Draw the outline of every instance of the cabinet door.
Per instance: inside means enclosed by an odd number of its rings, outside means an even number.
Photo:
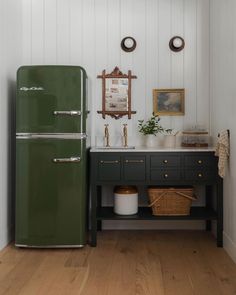
[[[130,181],[134,180],[135,181],[144,181],[146,178],[146,163],[145,156],[125,156],[123,160],[124,164],[124,180]]]
[[[98,177],[100,181],[119,181],[121,177],[121,164],[120,157],[117,153],[117,155],[101,155],[98,159]]]

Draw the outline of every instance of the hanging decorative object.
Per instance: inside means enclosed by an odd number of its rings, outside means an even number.
[[[108,115],[116,119],[118,119],[123,116],[128,115],[128,119],[131,119],[131,115],[136,113],[136,111],[131,111],[131,80],[138,78],[132,74],[129,69],[128,74],[124,74],[120,71],[118,67],[114,67],[116,68],[110,73],[108,75],[104,69],[101,75],[96,76],[102,79],[102,111],[97,111],[105,120],[105,116]]]
[[[122,50],[124,50],[126,52],[130,52],[134,51],[137,45],[136,40],[132,37],[127,37],[123,38],[121,42],[121,46]]]
[[[171,39],[169,43],[169,46],[171,50],[175,52],[179,52],[183,50],[185,46],[185,42],[183,38],[179,36],[176,36],[172,38]]]

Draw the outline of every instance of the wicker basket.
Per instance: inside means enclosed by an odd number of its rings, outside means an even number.
[[[190,209],[192,201],[197,199],[193,194],[193,187],[165,188],[167,187],[156,187],[154,188],[148,188],[148,194],[150,203],[149,207],[152,207],[152,213],[157,216],[161,215],[168,216],[182,216],[190,214]]]

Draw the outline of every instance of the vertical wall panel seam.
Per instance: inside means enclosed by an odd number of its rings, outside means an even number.
[[[173,86],[173,72],[172,74],[173,70],[173,54],[171,50],[169,50],[170,54],[170,88],[174,87]],[[172,21],[173,15],[173,0],[171,0],[170,13],[170,35],[171,35],[169,39],[170,39],[173,33],[173,19]]]
[[[170,50],[169,50],[170,54],[170,88],[173,88],[173,56],[174,56],[172,51]],[[170,5],[170,33],[169,40],[170,40],[173,34],[173,0],[171,0]],[[170,120],[170,128],[173,129],[173,118],[171,115]],[[167,48],[169,49],[169,47]]]
[[[121,0],[119,0],[119,36],[120,38],[119,39],[121,40]],[[119,52],[119,68],[121,68],[121,49]]]
[[[183,37],[186,42],[185,37],[185,0],[183,0]],[[185,88],[185,52],[186,52],[184,49],[183,54],[183,88]]]
[[[71,24],[71,0],[69,0],[68,3],[68,14],[69,20],[68,29],[69,45],[69,56],[68,61],[69,59],[69,63],[70,65],[72,60],[71,57],[71,39],[72,41],[71,34],[71,30],[72,32],[71,27],[72,27]]]
[[[145,0],[145,79],[144,77],[145,85],[145,90],[144,88],[145,97],[143,98],[146,102],[147,96],[148,98],[147,93],[147,70],[148,72],[147,65],[147,1],[149,0]],[[144,115],[145,113],[145,119],[147,116],[147,110],[146,103],[144,104],[145,106],[145,110]]]
[[[157,20],[158,27],[157,31],[158,35],[158,56],[157,54],[158,62],[158,67],[157,71],[158,77],[157,76],[158,81],[157,83],[158,87],[156,88],[160,88],[160,67],[159,63],[160,59],[160,38],[159,40],[160,32],[160,0],[158,0],[158,13],[157,11],[158,21]]]
[[[195,123],[197,126],[198,122],[198,69],[199,71],[198,64],[198,45],[197,47],[198,41],[198,7],[199,0],[195,0],[195,10],[196,8],[195,15],[196,13],[195,20],[195,35],[196,33],[195,39],[196,45],[195,43],[196,52],[195,50],[196,58],[195,71],[196,79],[195,96],[195,110],[196,114]]]
[[[94,22],[94,26],[93,31],[95,37],[96,35],[96,12],[95,14],[96,8],[96,3],[95,5],[96,0],[93,0],[93,8]],[[94,71],[95,75],[97,74],[96,71],[96,51],[97,45],[96,38],[94,38]],[[96,84],[97,83],[93,83],[95,84],[94,87],[94,91],[96,86]],[[94,77],[95,79],[97,78],[95,77]]]
[[[209,90],[208,88],[209,93],[208,98],[209,96],[209,103],[208,101],[209,108],[208,112],[209,116],[208,124],[209,128],[209,132],[211,136],[212,134],[212,109],[211,111],[212,105],[212,91],[211,86],[212,88],[211,73],[211,68],[212,64],[211,51],[212,47],[211,40],[212,40],[211,31],[212,24],[211,23],[211,0],[209,0],[209,24],[208,22],[209,28],[209,40],[210,38],[209,43],[209,53],[208,51],[209,57]]]
[[[156,89],[158,85],[158,80],[159,76],[158,75],[159,59],[158,60],[159,56],[159,38],[158,40],[159,36],[158,34],[159,22],[158,17],[156,19],[156,35],[157,33],[156,38],[157,41],[156,45],[157,51],[156,60],[157,58],[156,63],[157,67],[156,70],[156,74],[155,72],[156,76],[155,87]],[[157,4],[156,9],[157,9],[156,14],[158,16],[159,8],[159,0],[157,0]],[[152,96],[152,106],[153,104],[153,94]]]
[[[132,3],[132,36],[134,33],[134,12],[133,14],[134,10],[134,6],[135,0],[133,0]],[[134,54],[132,51],[131,55],[132,53],[132,69],[134,66]]]
[[[107,59],[106,66],[108,69],[109,65],[110,58],[109,41],[108,43],[109,33],[108,27],[109,21],[109,6],[108,1],[110,0],[106,0],[106,39],[107,55]]]
[[[81,43],[82,41],[81,48],[81,62],[84,66],[84,20],[83,22],[84,18],[84,12],[83,14],[84,8],[84,2],[85,1],[81,0]],[[95,37],[95,34],[94,35]]]
[[[180,87],[185,89],[185,76],[184,78],[185,69],[184,71],[185,65],[185,47],[182,54],[182,85],[181,83],[182,87]],[[183,38],[185,41],[185,28],[184,21],[185,13],[185,9],[184,0],[182,0],[182,16],[183,14],[182,21],[182,27],[183,25],[182,30]],[[183,130],[184,128],[184,115],[181,121],[182,127]]]
[[[94,77],[90,77],[93,79],[95,79],[95,84],[94,82],[91,88],[91,99],[90,97],[91,102],[93,101],[95,97],[96,89],[96,66],[97,62],[96,53],[97,42],[96,41],[96,36],[94,39],[94,53],[93,51],[94,57],[93,61],[94,59],[93,71]],[[91,135],[95,135],[95,127],[96,125],[94,123],[96,115],[96,110],[92,103],[91,103],[92,107],[93,105],[91,113],[93,114],[91,117]],[[93,12],[94,18],[93,29],[93,33],[95,37],[96,35],[96,20],[95,5],[95,1],[97,0],[93,0]],[[82,36],[82,40],[84,40],[84,23],[83,21]],[[84,59],[84,50],[83,52],[84,45],[82,48],[82,59]],[[84,4],[84,0],[82,0],[82,11],[83,11],[85,3]],[[84,16],[82,13],[82,20]],[[95,140],[94,138],[93,140]]]
[[[186,7],[186,0],[183,0],[183,37],[186,43],[189,40],[185,40],[186,33],[186,29],[184,28],[186,28],[185,24],[186,20],[185,21]],[[186,72],[185,74],[186,68],[185,69],[186,63],[186,50],[184,50],[183,57],[183,86],[185,90],[185,93],[186,94],[186,87],[185,82],[186,84],[185,76]],[[185,126],[185,117],[184,115],[183,122],[183,130]],[[185,95],[185,101],[186,100],[186,96],[186,95]],[[185,106],[186,105],[186,101],[185,102]],[[187,45],[188,47],[188,44]],[[185,111],[186,113],[186,110]]]
[[[83,49],[84,45],[83,41],[84,43],[83,38],[83,0],[80,0],[81,5],[80,7],[81,9],[79,17],[80,15],[80,25],[81,35],[80,39],[81,43],[80,48],[81,48],[80,53],[80,65],[81,63],[84,67],[83,62]]]
[[[34,0],[31,0],[30,3],[30,64],[32,64],[33,60],[33,55],[32,50],[33,46],[32,42],[33,44],[32,33],[33,22],[32,15],[32,4],[33,6],[32,1]]]
[[[158,71],[159,65],[159,38],[158,40],[159,36],[158,33],[159,25],[159,21],[157,16],[156,24],[157,28],[156,26],[157,37],[156,35],[157,43],[157,55],[156,59],[157,57],[157,62],[156,77],[157,81],[156,79],[156,84],[155,88],[157,88],[157,87],[159,83],[158,84],[159,75]],[[157,9],[156,13],[158,17],[159,9],[159,0],[157,0]],[[153,101],[152,99],[152,103],[153,105]],[[152,98],[153,100],[153,97]]]
[[[46,15],[45,2],[47,0],[43,0],[43,63],[45,63],[45,59],[46,53],[45,54],[46,49],[45,40],[45,31],[46,33],[45,28],[45,13]]]
[[[58,64],[58,0],[56,0],[56,64]]]
[[[108,68],[109,60],[109,52],[108,48],[109,50],[109,46],[108,43],[109,45],[108,38],[108,1],[110,0],[106,0],[106,54],[107,52],[106,57],[106,68]]]
[[[90,104],[92,109],[91,110],[91,131],[90,131],[92,136],[92,133],[94,136],[95,132],[95,125],[94,123],[96,114],[96,110],[92,101],[93,101],[95,97],[96,87],[96,80],[95,81],[95,83],[91,84],[91,86],[90,91],[91,91],[90,95],[91,95],[90,99],[91,103]],[[97,78],[95,77],[96,73],[96,46],[97,46],[96,42],[96,38],[94,38],[93,42],[94,42],[93,61],[94,62],[93,66],[92,75],[94,75],[91,79],[95,79]],[[96,36],[96,22],[95,5],[95,1],[97,0],[94,0],[92,4],[94,4],[92,6],[94,19],[93,28],[92,27],[94,36]],[[84,42],[84,22],[81,23],[83,23],[82,32],[82,43]],[[84,45],[82,44],[82,59],[84,59],[84,49],[83,51]],[[84,9],[85,2],[82,0],[82,11],[83,12]],[[84,14],[82,13],[82,21],[84,17]],[[91,142],[92,144],[92,139]]]
[[[69,27],[68,25],[69,29],[69,60],[70,66],[74,61],[73,62],[72,46],[72,30],[71,28],[73,25],[72,21],[71,23],[72,17],[72,12],[71,14],[72,10],[72,0],[70,0],[69,3]]]

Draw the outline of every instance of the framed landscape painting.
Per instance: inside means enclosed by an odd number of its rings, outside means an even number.
[[[185,93],[185,89],[154,89],[153,92],[153,110],[155,115],[166,116],[178,116],[184,115],[184,107]]]

